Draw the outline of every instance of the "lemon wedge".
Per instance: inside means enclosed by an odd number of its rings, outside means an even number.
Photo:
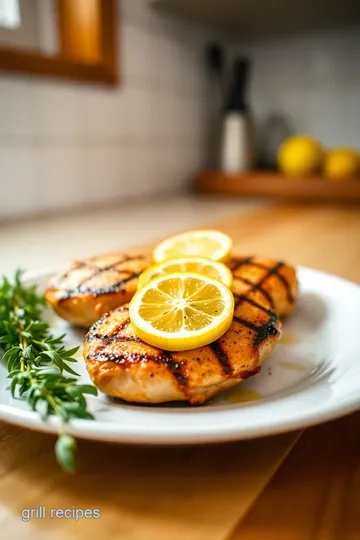
[[[158,264],[156,264],[147,269],[139,276],[138,283],[138,289],[142,287],[151,280],[161,275],[180,272],[195,272],[218,280],[225,284],[229,288],[232,283],[232,273],[229,268],[222,263],[213,261],[202,257],[190,257],[181,257],[170,259]]]
[[[208,258],[214,261],[226,261],[230,256],[232,248],[232,239],[227,235],[218,231],[212,230],[199,230],[185,233],[169,238],[160,243],[155,249],[153,253],[153,258],[156,263],[177,257],[190,256],[198,256]]]
[[[222,336],[228,329],[232,323],[234,308],[234,298],[229,288],[218,280],[196,273],[186,272],[162,275],[150,281],[137,291],[130,304],[129,311],[130,319],[137,336],[147,343],[156,347],[171,351],[187,350],[207,345]]]

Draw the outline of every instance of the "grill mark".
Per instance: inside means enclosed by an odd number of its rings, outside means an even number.
[[[95,330],[107,320],[107,318],[114,312],[107,312],[98,320],[91,326],[85,338],[86,341],[90,341],[93,337],[94,335],[98,335],[100,334],[95,334]],[[118,312],[128,312],[129,308],[126,306],[122,306],[118,308],[115,310]]]
[[[94,261],[93,263],[94,259],[87,259],[79,262],[73,266],[67,271],[58,278],[52,288],[56,285],[58,286],[74,271],[84,268],[93,269],[93,274],[91,274],[85,278],[78,285],[78,287],[83,286],[84,284],[95,276],[103,272],[111,269],[119,264],[132,260],[141,259],[145,258],[142,256],[131,257],[123,254],[123,259],[116,261],[110,265],[100,268]]]
[[[259,284],[261,286],[267,279],[273,275],[277,277],[282,283],[284,286],[286,290],[288,302],[293,303],[295,300],[291,292],[290,284],[288,282],[279,272],[279,270],[285,266],[285,262],[279,261],[279,262],[275,264],[275,266],[270,269],[268,269],[268,274],[263,277]],[[264,265],[263,268],[267,268]]]
[[[112,341],[125,341],[134,342],[138,340],[130,337],[114,335],[121,330],[129,321],[127,320],[122,323],[109,335],[102,336],[98,334],[94,334],[94,338],[100,339],[103,342],[99,351],[88,356],[88,360],[104,360],[113,361],[122,365],[132,362],[147,361],[162,362],[174,377],[178,384],[184,387],[187,383],[187,378],[182,372],[182,363],[173,360],[172,355],[169,351],[164,351],[158,356],[145,354],[133,353],[117,355],[105,352],[106,345]],[[270,276],[275,275],[290,288],[286,280],[278,274],[278,270],[285,265],[283,262],[279,262],[272,268],[268,268],[262,265],[260,266],[268,271],[257,283],[253,283],[245,278],[235,276],[235,278],[240,280],[252,286],[244,295],[233,294],[239,301],[238,305],[243,301],[250,304],[266,313],[269,317],[269,321],[261,326],[258,326],[245,319],[234,315],[234,320],[255,332],[253,344],[257,347],[263,341],[271,336],[276,336],[280,333],[277,327],[278,318],[275,312],[262,306],[247,296],[254,290],[259,290],[267,299],[273,308],[273,300],[269,293],[261,287]],[[218,341],[209,345],[215,354],[225,374],[233,373],[227,355]],[[261,367],[259,366],[252,371],[244,371],[241,379],[245,379],[260,372]],[[94,329],[110,315],[107,314],[91,328]],[[119,286],[123,281],[113,285],[109,289]],[[249,264],[249,259],[244,259],[241,264],[246,264],[245,261]],[[120,308],[120,310],[128,310],[128,308]]]
[[[112,270],[116,271],[117,266],[126,262],[141,260],[145,260],[146,256],[140,255],[133,256],[127,255],[123,255],[122,258],[106,266],[102,267],[96,266],[96,264],[92,264],[92,260],[81,261],[78,265],[70,269],[57,280],[56,284],[51,287],[59,286],[59,284],[73,271],[84,267],[93,268],[93,272],[82,280],[77,286],[72,289],[68,289],[64,291],[62,297],[59,302],[70,298],[78,294],[85,293],[90,293],[94,296],[114,292],[113,288],[115,285],[120,286],[124,281],[124,285],[128,281],[139,276],[141,272],[139,273],[133,272],[126,270],[120,270],[117,272],[128,273],[129,277],[122,280],[112,286],[108,287],[95,289],[90,287],[85,287],[85,285],[95,277],[106,271]]]
[[[273,275],[279,276],[278,275],[278,270],[282,267],[284,266],[284,262],[280,261],[279,261],[271,268],[267,268],[268,271],[259,282],[258,285],[259,286],[263,285],[266,280]]]
[[[135,256],[123,255],[122,259],[114,262],[104,267],[97,267],[92,274],[91,274],[78,284],[77,288],[83,287],[86,283],[98,275],[106,271],[113,270],[115,270],[115,267],[126,262],[127,262],[139,259],[144,259],[144,257],[142,256]]]
[[[239,276],[235,276],[235,279],[237,279],[251,286],[251,288],[243,295],[247,295],[256,290],[260,292],[266,299],[272,308],[274,308],[274,302],[269,292],[262,288],[263,282],[255,283],[254,283],[247,279]],[[266,278],[270,277],[268,274],[265,276]]]
[[[237,263],[239,264],[239,268],[244,265],[247,264],[267,271],[271,269],[267,266],[257,261],[253,261],[254,257],[249,257],[246,259],[241,260]],[[233,271],[235,271],[238,269],[236,265]],[[237,260],[236,257],[235,260]]]
[[[131,353],[115,354],[102,351],[103,352],[90,354],[86,357],[90,360],[99,360],[112,361],[122,365],[132,362],[138,362],[142,360],[152,360],[156,361],[155,357],[147,355],[141,355],[137,353]]]
[[[94,270],[98,268],[94,265],[91,265],[89,261],[85,260],[83,261],[74,262],[70,268],[65,272],[55,279],[50,284],[48,288],[50,289],[54,289],[59,288],[61,287],[64,280],[68,278],[71,273],[77,270],[81,270],[83,268],[89,268],[93,267],[95,269]]]
[[[280,274],[277,270],[284,266],[284,262],[280,262],[275,265],[279,267],[274,271],[273,271],[275,267],[272,269],[272,273],[269,275],[276,275],[279,280],[281,281],[285,288],[287,293],[287,298],[290,303],[292,303],[295,301],[294,297],[291,292],[291,288],[289,283],[284,276]],[[251,264],[252,266],[269,271],[270,269],[266,266],[261,263],[252,261]],[[241,263],[240,266],[243,264],[245,263]]]
[[[63,294],[61,299],[59,299],[59,303],[60,303],[79,294],[90,294],[94,297],[101,295],[115,293],[119,287],[124,285],[132,280],[137,278],[143,271],[131,273],[128,277],[121,280],[107,287],[94,289],[95,288],[84,288],[80,285],[73,289],[65,290]]]
[[[294,303],[295,301],[295,299],[291,291],[291,288],[289,283],[286,278],[282,275],[280,273],[276,272],[275,274],[280,281],[281,281],[285,288],[286,289],[287,299],[289,303]]]
[[[228,375],[232,374],[233,370],[230,364],[228,356],[219,342],[220,341],[215,341],[208,346],[213,350],[222,369],[225,374]]]
[[[91,332],[90,331],[86,337],[86,340],[89,341],[96,339],[100,340],[102,343],[102,347],[105,348],[109,344],[115,341],[121,341],[121,337],[117,334],[123,329],[130,324],[130,320],[128,319],[115,326],[110,334],[102,334]]]
[[[119,336],[120,331],[130,324],[130,319],[128,318],[117,325],[110,334],[105,335],[99,334],[94,332],[100,324],[106,320],[110,313],[103,315],[103,317],[92,326],[86,338],[87,340],[98,339],[102,342],[95,350],[95,353],[88,355],[88,360],[106,360],[113,361],[120,364],[125,364],[134,361],[147,361],[151,360],[157,362],[162,362],[175,379],[177,383],[183,387],[187,386],[187,378],[181,370],[183,363],[174,361],[171,352],[167,351],[162,351],[160,355],[156,356],[147,354],[129,353],[124,352],[118,355],[106,352],[105,350],[108,345],[113,342],[142,342],[138,337],[126,336]],[[123,306],[116,311],[129,311],[129,307]]]
[[[94,348],[94,356],[98,359],[104,355],[102,354],[112,354],[110,353],[106,353],[105,350],[108,345],[112,342],[123,343],[137,343],[141,341],[139,338],[135,338],[128,336],[124,336],[120,338],[119,339],[116,335],[113,340],[110,336],[104,345],[104,342],[98,345]],[[121,353],[123,354],[121,355],[125,354],[127,353]]]
[[[254,345],[257,346],[263,341],[272,335],[276,336],[280,333],[277,327],[278,318],[275,312],[264,307],[259,304],[251,299],[248,298],[244,295],[233,295],[240,300],[237,306],[243,301],[248,303],[261,310],[269,316],[269,321],[263,325],[258,326],[250,322],[245,319],[238,317],[234,315],[234,320],[255,331]]]
[[[267,272],[271,270],[269,267],[259,262],[252,260],[255,258],[253,257],[249,257],[247,258],[239,261],[231,271],[234,273],[238,271],[242,266],[247,265],[251,266],[267,271]],[[234,276],[235,278],[238,276]]]
[[[267,274],[261,279],[259,283],[261,292],[266,293],[261,287],[266,280],[272,275],[276,276],[283,285],[286,291],[287,300],[291,304],[295,303],[295,299],[291,291],[290,285],[287,279],[283,275],[279,273],[280,268],[282,268],[286,264],[281,261],[277,263],[273,268],[269,268],[263,264],[256,262],[251,262],[251,265],[263,270],[267,270]],[[247,282],[240,277],[234,276],[235,278]],[[241,263],[240,266],[243,264],[245,263]]]
[[[71,273],[72,272],[88,266],[88,262],[86,261],[80,261],[76,263],[70,268],[65,272],[58,277],[49,288],[55,288],[60,286],[61,284]]]
[[[275,326],[274,322],[271,322],[261,327],[257,330],[256,336],[254,340],[254,345],[256,346],[260,345],[263,341],[272,336],[277,337],[280,333],[280,332],[276,325]]]
[[[242,260],[233,268],[232,272],[235,273],[242,266],[246,264],[268,271],[261,279],[255,287],[255,284],[243,277],[234,275],[234,278],[253,286],[252,290],[259,290],[267,299],[272,307],[274,307],[272,298],[268,292],[261,287],[267,279],[273,275],[275,275],[283,285],[286,290],[287,299],[290,303],[294,303],[295,299],[291,291],[290,285],[286,278],[277,271],[284,266],[284,262],[280,261],[281,262],[276,263],[274,267],[270,268],[261,263],[252,261],[253,257],[249,257],[249,258]]]
[[[243,302],[249,303],[251,305],[259,309],[265,313],[272,319],[277,321],[278,318],[275,312],[275,311],[269,309],[265,307],[253,300],[247,297],[246,294],[242,295],[237,294],[233,293],[234,298],[239,301],[235,303],[235,307],[237,307]]]
[[[136,337],[124,335],[120,336],[116,335],[117,336],[108,336],[107,339],[110,340],[106,343],[117,342],[119,343],[124,342],[128,342],[139,343],[139,342],[143,343],[141,339],[135,336]],[[98,334],[93,337],[101,340],[101,335],[100,337]]]
[[[250,264],[255,264],[251,261],[253,261],[253,256],[252,256],[250,257],[249,257],[239,260],[236,259],[237,261],[235,265],[231,270],[234,273],[238,271],[242,266]]]
[[[280,332],[276,325],[277,319],[272,319],[268,322],[262,325],[258,326],[251,322],[238,316],[234,316],[233,320],[237,322],[254,331],[255,335],[253,342],[253,346],[258,346],[266,339],[271,336],[279,336]]]
[[[235,316],[234,314],[233,320],[239,323],[256,332],[261,326],[260,327],[249,321],[241,317]],[[267,322],[266,324],[268,324]]]
[[[138,343],[140,342],[143,343],[141,339],[136,336],[118,335],[114,335],[88,334],[86,341],[100,340],[103,344],[98,346],[101,347],[101,350],[111,343],[131,342]]]
[[[87,335],[86,338],[96,330],[101,324],[105,322],[110,315],[111,312],[107,312],[91,326]]]
[[[237,263],[239,264],[239,268],[244,265],[246,264],[268,271],[272,268],[270,268],[264,264],[261,263],[257,261],[253,261],[254,257],[249,257],[246,259],[241,260]],[[232,271],[233,272],[237,271],[238,267],[237,264]],[[236,257],[235,260],[237,260]]]
[[[182,363],[174,361],[170,352],[168,351],[162,351],[160,355],[154,355],[134,353],[113,354],[102,351],[103,352],[90,354],[87,358],[90,360],[97,360],[112,361],[122,365],[127,365],[131,363],[152,361],[158,363],[162,363],[169,371],[181,387],[187,386],[187,378],[182,371]],[[183,391],[185,391],[183,387]]]
[[[182,372],[182,362],[177,362],[173,360],[171,352],[167,351],[164,351],[164,354],[160,357],[162,361],[167,368],[172,374],[176,380],[181,386],[185,386],[187,384],[187,380],[186,376]]]

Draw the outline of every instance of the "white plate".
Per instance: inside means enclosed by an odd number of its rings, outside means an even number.
[[[330,275],[306,268],[298,268],[301,292],[295,312],[284,325],[284,337],[264,364],[261,373],[221,395],[210,404],[200,407],[176,404],[160,406],[131,405],[119,401],[115,402],[102,395],[88,399],[90,409],[95,415],[95,421],[75,420],[68,424],[68,431],[78,437],[133,443],[171,444],[213,442],[251,438],[293,430],[333,419],[360,408],[360,287],[354,284]],[[0,418],[15,424],[44,431],[57,432],[57,422],[54,417],[43,423],[35,412],[30,411],[24,401],[12,398],[6,387],[6,369],[2,361],[0,367]],[[67,332],[67,345],[73,346],[82,344],[83,333],[72,328],[51,313],[50,318],[55,333]],[[80,354],[77,369],[85,382],[89,380]],[[30,279],[43,287],[49,276],[44,274]],[[255,401],[241,402],[251,396],[252,391],[258,393],[260,398]]]

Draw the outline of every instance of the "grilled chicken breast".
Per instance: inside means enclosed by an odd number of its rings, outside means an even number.
[[[138,277],[151,263],[146,257],[139,255],[129,255],[114,253],[73,262],[65,272],[54,277],[45,293],[46,298],[48,302],[60,316],[75,325],[88,328],[105,313],[130,301],[137,289]]]
[[[230,264],[234,278],[232,289],[235,297],[235,310],[232,326],[222,337],[212,344],[194,350],[171,352],[155,348],[145,343],[135,335],[129,319],[128,306],[123,306],[105,315],[91,327],[85,341],[84,356],[89,374],[95,385],[106,394],[132,402],[153,403],[182,400],[195,404],[201,404],[210,399],[220,391],[230,387],[259,372],[261,364],[270,353],[281,335],[280,317],[289,315],[293,308],[298,289],[295,269],[283,263],[265,259],[250,257],[233,259]]]

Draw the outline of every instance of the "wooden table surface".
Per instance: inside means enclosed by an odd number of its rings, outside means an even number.
[[[269,540],[354,540],[360,537],[360,514],[358,507],[360,496],[360,413],[308,430],[303,433],[291,452],[244,519],[238,521],[267,483],[298,437],[299,432],[261,440],[195,448],[136,448],[83,441],[79,442],[79,472],[74,476],[65,475],[58,469],[53,456],[54,437],[25,430],[4,423],[0,424],[0,537],[5,540],[80,539],[102,536],[127,540]],[[262,209],[247,216],[233,217],[211,225],[228,233],[235,239],[235,251],[244,254],[259,254],[317,268],[360,283],[360,211],[356,207],[284,206]],[[47,508],[101,508],[101,519],[63,520],[21,520],[21,510],[47,504]]]

